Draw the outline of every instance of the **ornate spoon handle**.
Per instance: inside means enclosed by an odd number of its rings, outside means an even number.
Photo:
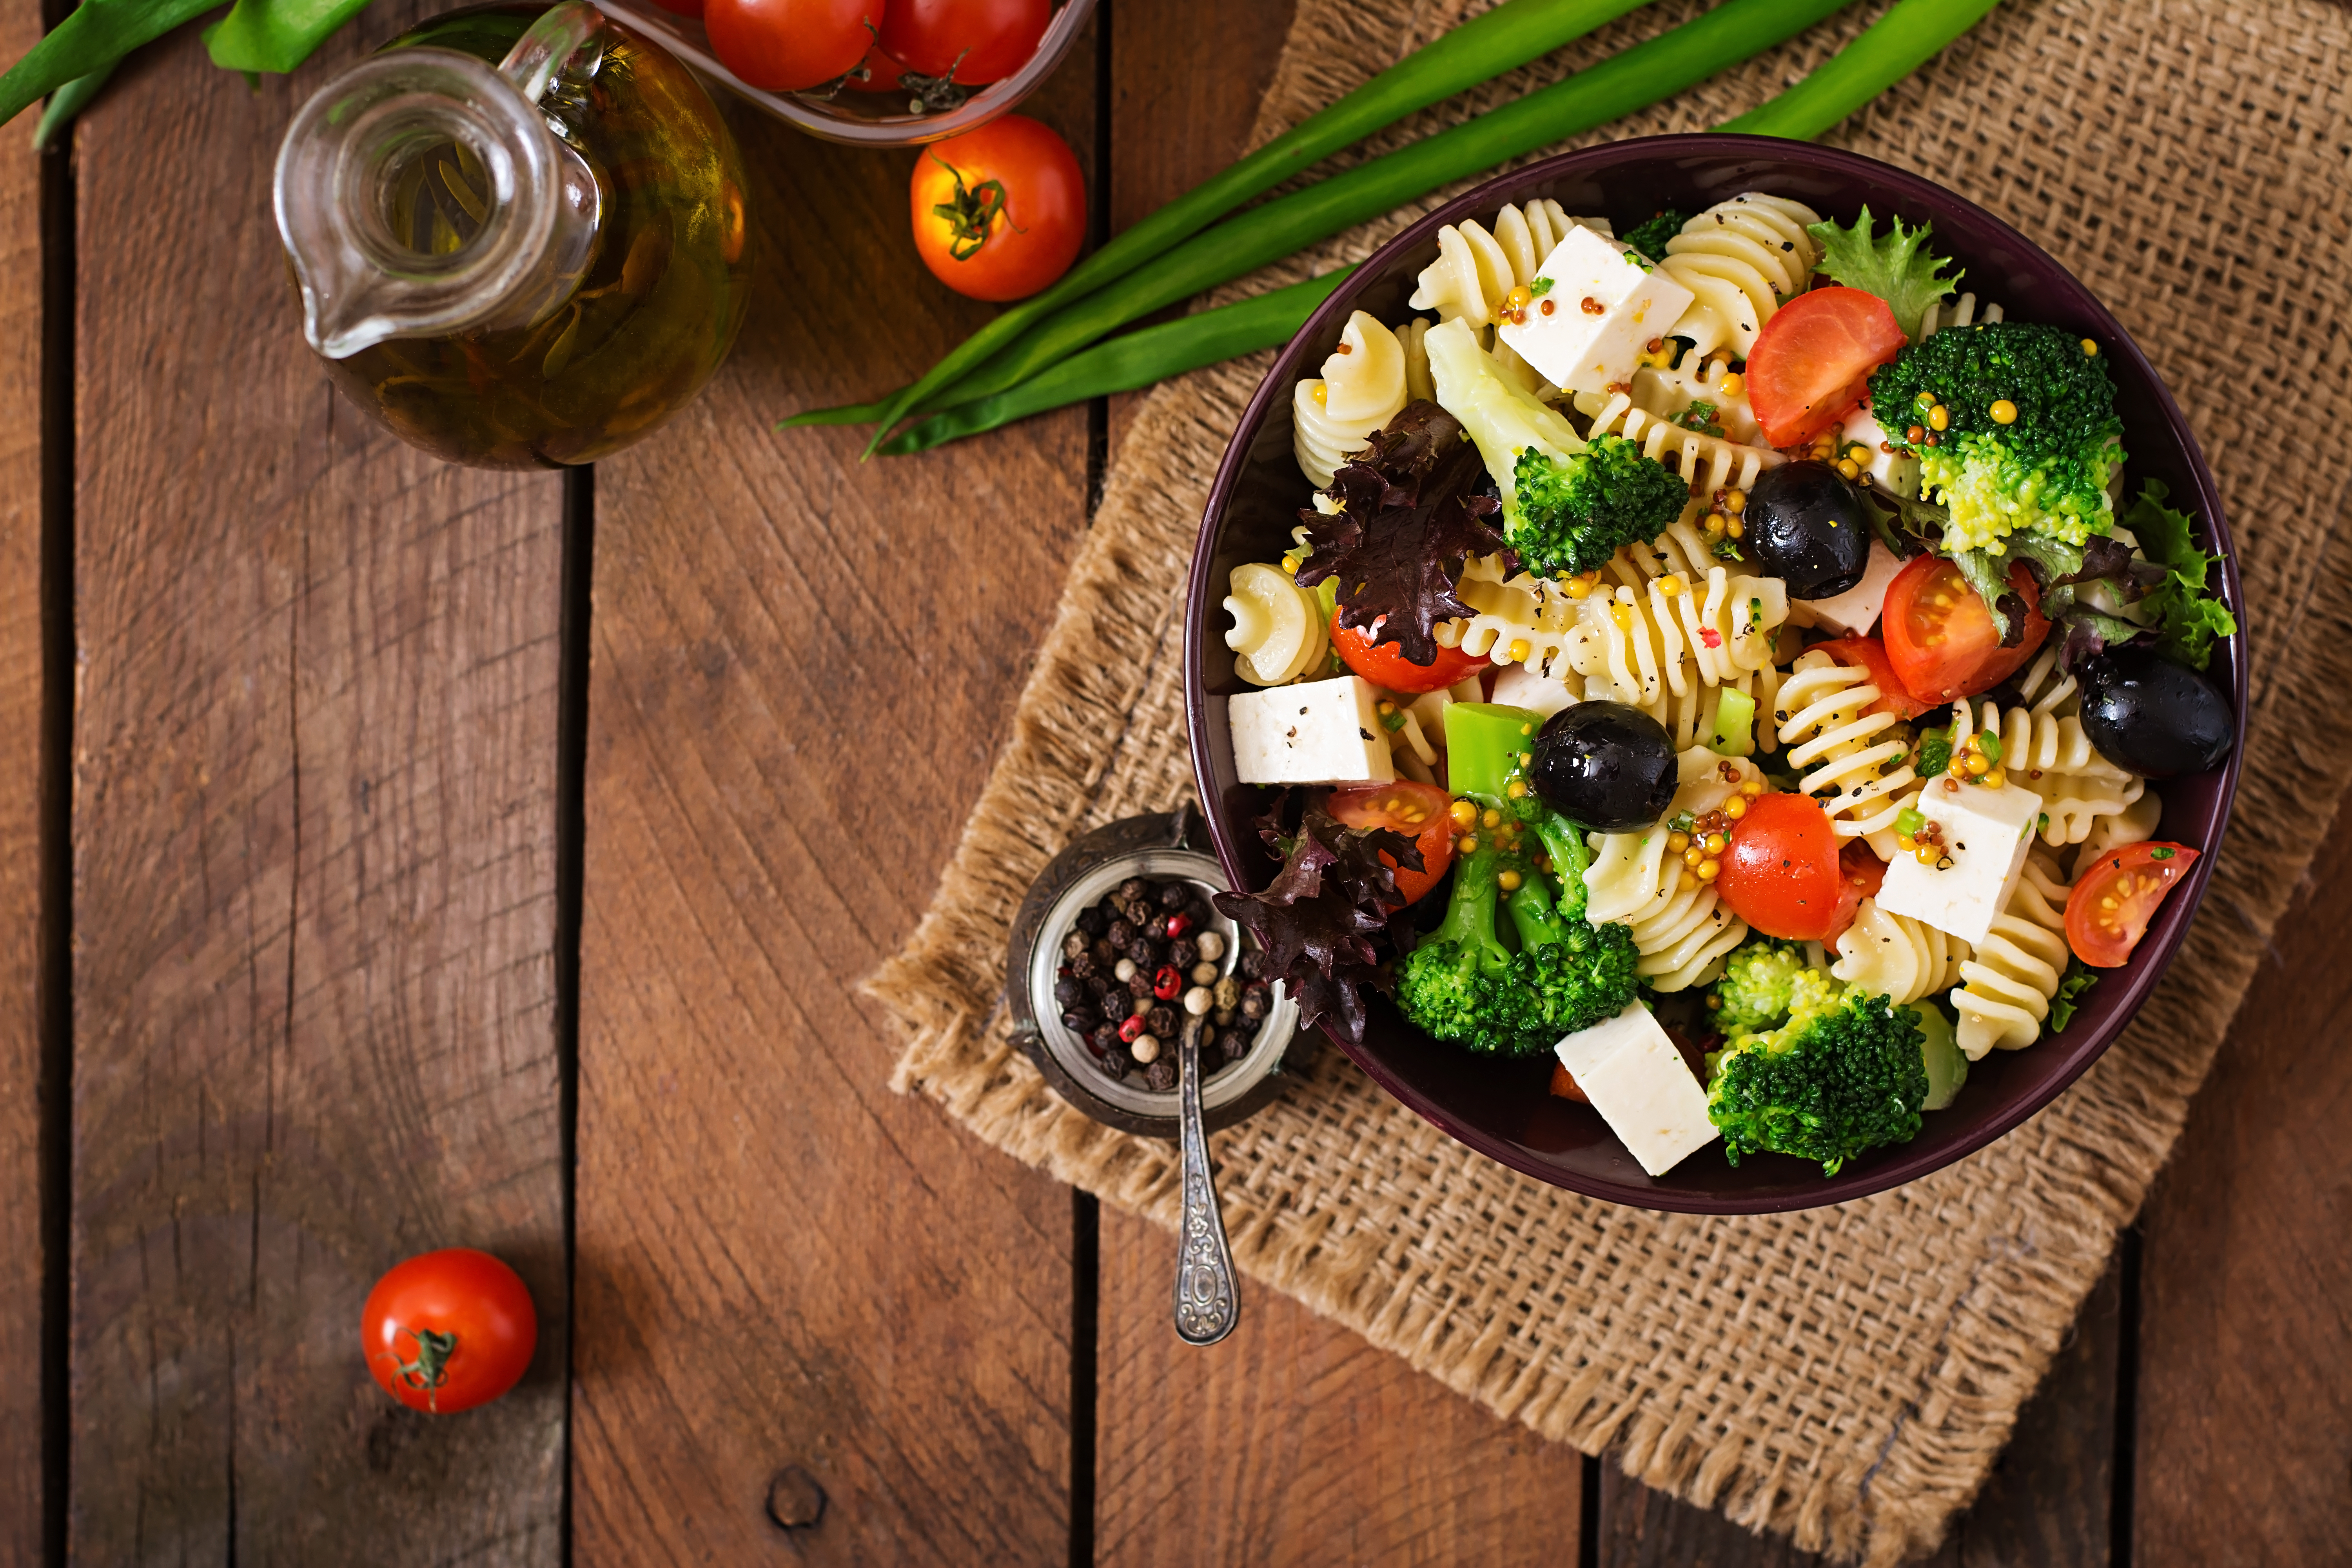
[[[1174,1290],[1174,1322],[1180,1337],[1189,1344],[1205,1346],[1218,1342],[1234,1330],[1239,1314],[1236,1281],[1212,1173],[1202,1121],[1199,1052],[1204,1017],[1196,1015],[1186,1018],[1178,1047],[1180,1153],[1182,1181],[1180,1254]]]

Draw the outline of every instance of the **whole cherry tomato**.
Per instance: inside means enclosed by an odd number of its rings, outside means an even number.
[[[1450,795],[1432,785],[1402,780],[1384,784],[1347,786],[1332,790],[1325,807],[1340,823],[1352,828],[1386,828],[1413,838],[1424,864],[1421,871],[1398,867],[1393,858],[1384,853],[1381,859],[1395,869],[1396,887],[1408,903],[1419,900],[1448,871],[1453,852]]]
[[[1034,55],[1051,18],[1051,0],[891,0],[880,33],[880,47],[911,69],[931,79],[952,77],[957,83],[990,83],[1012,75]]]
[[[1906,342],[1886,301],[1861,289],[1832,287],[1802,293],[1783,304],[1758,334],[1747,361],[1745,376],[1751,406],[1766,437],[1777,447],[1798,447],[1842,420],[1865,396],[1870,372],[1892,360]]]
[[[911,90],[899,79],[911,68],[904,62],[889,56],[877,42],[870,47],[863,60],[864,75],[848,77],[845,84],[850,90],[871,93],[887,92],[905,96]],[[693,0],[698,5],[701,0]]]
[[[2050,626],[2039,610],[2040,589],[2024,563],[2012,563],[2008,580],[2028,606],[2024,629],[2018,644],[2004,648],[1988,607],[1950,560],[1924,554],[1906,564],[1890,584],[1881,621],[1885,650],[1905,689],[1923,706],[1936,706],[1992,689],[2022,666],[2040,648]]]
[[[768,90],[798,90],[816,87],[853,70],[866,56],[876,28],[885,18],[885,0],[706,0],[700,8],[712,48],[725,66],[750,86]]]
[[[1838,918],[1843,882],[1840,868],[1840,846],[1826,811],[1808,795],[1769,793],[1749,802],[1746,815],[1732,826],[1717,883],[1723,902],[1758,932],[1798,942],[1827,938]]]
[[[2106,851],[2079,877],[2068,899],[2064,926],[2070,948],[2084,964],[2101,968],[2117,968],[2126,963],[2171,888],[2182,879],[2200,851],[2183,844],[2139,843]]]
[[[1087,207],[1083,176],[1069,146],[1046,126],[1023,116],[1010,113],[961,135],[920,149],[910,185],[911,217],[917,248],[935,276],[960,293],[989,301],[1010,301],[1035,293],[1060,277],[1074,261],[1084,237]]]
[[[536,1344],[536,1313],[528,1289],[511,1268],[489,1254],[468,1248],[448,1248],[410,1258],[384,1274],[370,1292],[362,1311],[362,1342],[370,1372],[389,1394],[412,1408],[440,1414],[453,1414],[495,1400],[509,1390],[527,1370]]]
[[[1374,642],[1375,631],[1340,626],[1336,611],[1329,626],[1332,643],[1347,668],[1377,687],[1400,693],[1420,693],[1445,689],[1490,667],[1488,659],[1441,646],[1433,663],[1424,667],[1408,662],[1398,641]]]

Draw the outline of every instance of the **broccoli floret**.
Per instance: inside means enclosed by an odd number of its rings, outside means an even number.
[[[1725,973],[1713,988],[1709,1000],[1716,1026],[1726,1035],[1757,1032],[1776,1026],[1790,1016],[1804,976],[1814,973],[1802,952],[1793,944],[1759,936],[1743,944],[1727,958]]]
[[[1654,540],[1677,519],[1690,498],[1687,483],[1622,437],[1603,435],[1589,447],[1560,415],[1506,380],[1464,321],[1457,319],[1431,329],[1424,341],[1440,404],[1461,421],[1477,447],[1501,494],[1505,536],[1528,570],[1546,574],[1573,574],[1600,567],[1625,542]]]
[[[1498,851],[1484,841],[1478,849],[1455,860],[1447,911],[1439,927],[1418,943],[1399,968],[1394,1000],[1408,1019],[1430,1036],[1488,1053],[1515,1046],[1503,984],[1517,956],[1502,944],[1496,931]]]
[[[2013,531],[2039,532],[2077,545],[2111,529],[2114,519],[2108,484],[2124,459],[2113,384],[2101,358],[2074,335],[2054,326],[2001,321],[1941,331],[1907,348],[1869,380],[1872,409],[1891,439],[1921,460],[1923,489],[1950,511],[1942,540],[1945,552],[2004,548],[2000,542]],[[1936,404],[1944,408],[1948,426],[1936,433],[1927,411]],[[2011,422],[1996,421],[1992,410],[2005,403]],[[1923,431],[1918,443],[1905,440],[1910,427]]]
[[[1618,435],[1601,434],[1583,452],[1563,460],[1531,450],[1521,453],[1516,467],[1517,516],[1507,506],[1505,535],[1529,570],[1544,574],[1570,575],[1601,567],[1625,543],[1655,540],[1679,517],[1691,497],[1687,482],[1664,465],[1643,455],[1637,443]]]
[[[1530,870],[1520,888],[1507,897],[1507,907],[1523,945],[1502,988],[1513,1008],[1518,1054],[1536,1054],[1551,1049],[1560,1039],[1617,1016],[1635,995],[1637,955],[1630,926],[1613,922],[1596,927],[1556,910],[1544,877]]]
[[[1907,1142],[1917,1134],[1929,1089],[1918,1017],[1910,1008],[1893,1006],[1887,997],[1844,987],[1822,974],[1817,984],[1800,983],[1789,1021],[1776,1029],[1732,1034],[1712,1067],[1708,1115],[1723,1134],[1727,1156],[1735,1166],[1743,1154],[1768,1150],[1821,1162],[1824,1175],[1834,1175],[1845,1161],[1873,1147]]]
[[[1680,213],[1669,208],[1662,210],[1622,237],[1623,243],[1653,260],[1661,260],[1665,258],[1668,242],[1681,233],[1688,219]]]

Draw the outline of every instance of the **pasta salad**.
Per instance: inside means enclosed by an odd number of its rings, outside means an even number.
[[[2065,1030],[2082,992],[2126,959],[2200,848],[2160,840],[2156,780],[2219,766],[2235,732],[2230,700],[2205,671],[2235,620],[2209,584],[2216,562],[2158,482],[2128,483],[2129,443],[2101,343],[1979,301],[1924,224],[1830,221],[1796,200],[1749,191],[1696,214],[1650,215],[1630,230],[1538,200],[1444,228],[1402,322],[1354,311],[1330,357],[1294,390],[1294,444],[1306,497],[1287,554],[1232,570],[1226,639],[1246,689],[1227,709],[1241,781],[1280,788],[1261,827],[1283,870],[1263,894],[1223,896],[1313,1021],[1360,1040],[1373,991],[1426,1034],[1481,1058],[1553,1058],[1551,1092],[1590,1104],[1653,1176],[1718,1141],[1730,1163],[1767,1150],[1819,1162],[1823,1170],[1910,1138],[1961,1093],[1970,1063]]]

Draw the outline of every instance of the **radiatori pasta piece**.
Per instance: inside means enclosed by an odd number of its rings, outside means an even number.
[[[1473,220],[1444,226],[1439,232],[1440,257],[1419,275],[1419,286],[1408,302],[1413,310],[1435,310],[1442,321],[1460,317],[1480,329],[1496,321],[1511,289],[1532,282],[1539,267],[1572,226],[1587,226],[1607,236],[1611,230],[1605,220],[1572,218],[1556,201],[1539,200],[1500,208],[1492,232]]]
[[[1235,670],[1244,680],[1265,688],[1286,683],[1317,665],[1324,656],[1328,643],[1318,597],[1276,566],[1249,563],[1233,569],[1229,580],[1231,592],[1223,604],[1235,623],[1225,634],[1226,644],[1235,654]]]
[[[1584,878],[1589,894],[1587,919],[1596,924],[1620,921],[1631,925],[1638,954],[1636,973],[1653,991],[1680,991],[1715,977],[1720,960],[1746,938],[1749,928],[1722,902],[1714,883],[1701,880],[1666,849],[1667,830],[1662,822],[1635,833],[1591,835],[1594,858]],[[1719,806],[1746,779],[1759,776],[1751,763],[1719,757],[1703,748],[1691,748],[1679,755],[1679,786],[1666,815],[1669,818],[1685,810],[1700,816]]]
[[[1729,358],[1720,353],[1708,357],[1686,352],[1678,369],[1642,364],[1634,373],[1631,401],[1646,414],[1668,421],[1679,419],[1699,403],[1714,408],[1713,423],[1721,426],[1728,441],[1760,447],[1760,428],[1753,412],[1743,378],[1733,375]]]
[[[1780,742],[1790,748],[1786,764],[1803,771],[1798,789],[1822,801],[1838,838],[1866,837],[1882,858],[1893,858],[1895,816],[1917,795],[1916,775],[1907,761],[1909,742],[1893,713],[1868,711],[1882,694],[1866,669],[1840,665],[1827,653],[1813,651],[1800,656],[1780,689],[1776,711]]]
[[[1352,312],[1336,352],[1324,363],[1322,378],[1300,380],[1294,394],[1294,452],[1304,473],[1319,489],[1329,486],[1336,469],[1402,409],[1407,400],[1406,355],[1395,333],[1366,311]]]
[[[1959,965],[1963,985],[1949,994],[1958,1015],[1958,1040],[1965,1055],[1973,1062],[1993,1048],[2020,1049],[2036,1041],[2068,962],[2069,951],[2064,932],[2064,910],[2069,890],[2044,853],[2038,848],[2028,859],[2021,878],[2002,913],[1994,916],[1990,933],[1969,961]]]
[[[2096,816],[2080,844],[2073,866],[2074,879],[2078,880],[2098,856],[2110,849],[2147,841],[2156,836],[2163,812],[2163,797],[2153,793],[2145,793],[2118,812]]]
[[[1977,731],[1991,730],[2001,738],[2001,765],[2014,782],[2043,797],[2043,842],[2054,847],[2084,841],[2097,818],[2116,815],[2144,796],[2147,785],[2142,778],[2107,761],[2091,745],[2077,717],[2015,706],[2004,710],[1988,700],[1971,714],[1970,724]]]
[[[1871,993],[1887,994],[1895,1004],[1908,1004],[1948,990],[1960,980],[1960,966],[1971,954],[1966,942],[1912,918],[1881,910],[1873,898],[1863,899],[1851,927],[1835,941],[1839,958],[1830,967],[1833,977]]]
[[[1820,216],[1801,202],[1749,192],[1716,205],[1692,218],[1669,244],[1659,268],[1693,294],[1694,302],[1664,335],[1689,339],[1701,357],[1725,349],[1744,361],[1752,348],[1758,333],[1784,300],[1803,290],[1820,257],[1820,247],[1805,228]]]

